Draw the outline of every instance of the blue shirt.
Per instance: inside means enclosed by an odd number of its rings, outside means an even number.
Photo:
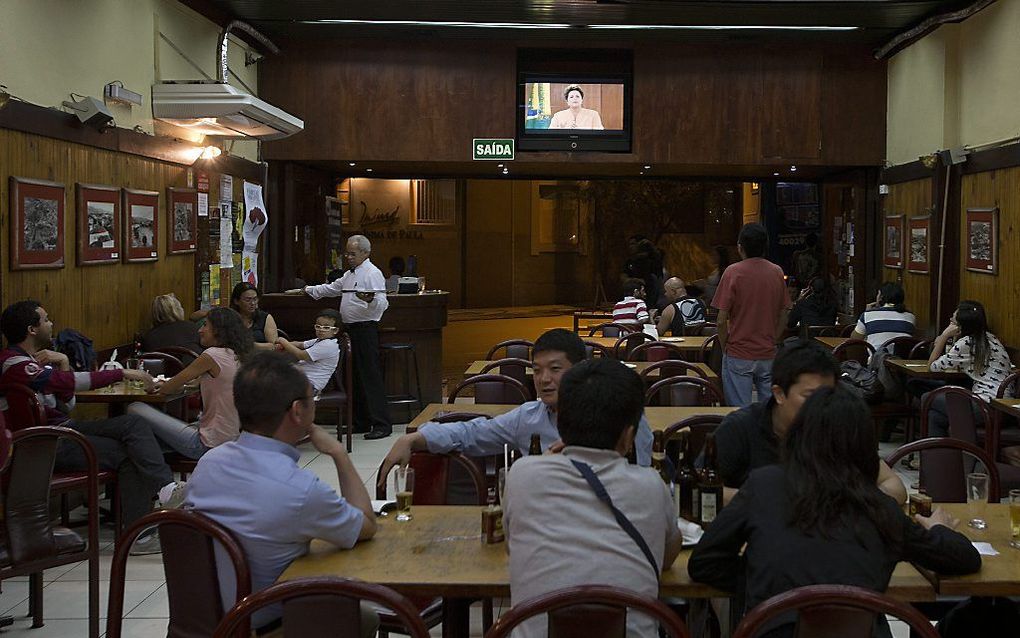
[[[504,445],[510,445],[525,455],[529,451],[531,434],[539,434],[543,450],[561,438],[555,424],[555,415],[540,399],[523,404],[506,413],[493,417],[479,417],[470,421],[443,423],[428,422],[417,429],[426,440],[428,451],[434,453],[460,452],[468,456],[485,456],[502,454]],[[638,465],[649,466],[653,436],[646,418],[642,415],[636,433],[634,446]],[[470,412],[470,406],[464,406],[464,411]]]
[[[299,452],[294,446],[275,439],[242,431],[238,440],[219,445],[203,455],[188,483],[185,505],[205,514],[230,530],[242,545],[251,570],[253,593],[274,583],[292,561],[308,552],[310,541],[314,538],[324,539],[342,548],[352,548],[357,541],[363,524],[363,512],[349,504],[313,472],[298,466]],[[229,610],[235,599],[233,568],[225,553],[217,547],[217,562],[224,608]],[[259,627],[281,616],[282,610],[277,606],[262,609],[253,616],[252,627]]]

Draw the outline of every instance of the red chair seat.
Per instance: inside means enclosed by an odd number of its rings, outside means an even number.
[[[75,532],[69,528],[54,526],[52,530],[55,549],[57,554],[72,554],[82,552],[86,549],[86,542]],[[0,545],[0,567],[9,567],[11,564],[8,548],[4,545]]]

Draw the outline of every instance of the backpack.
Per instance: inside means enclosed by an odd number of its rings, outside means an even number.
[[[74,371],[92,371],[97,357],[92,340],[72,328],[65,328],[59,332],[55,340],[55,349],[68,356],[69,362]]]
[[[884,398],[885,390],[876,371],[856,361],[851,360],[842,363],[840,382],[849,389],[867,402],[879,402]]]

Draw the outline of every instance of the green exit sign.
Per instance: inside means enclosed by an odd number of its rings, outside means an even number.
[[[500,139],[474,138],[472,144],[473,160],[514,160],[515,156],[515,148],[514,139]]]

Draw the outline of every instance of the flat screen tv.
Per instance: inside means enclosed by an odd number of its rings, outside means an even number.
[[[575,63],[569,58],[558,61],[554,55],[531,70],[518,64],[517,95],[517,148],[523,151],[630,151],[631,76],[628,68],[622,68],[618,59],[600,70],[598,60],[586,59],[584,64]],[[572,58],[578,51],[571,51]]]

